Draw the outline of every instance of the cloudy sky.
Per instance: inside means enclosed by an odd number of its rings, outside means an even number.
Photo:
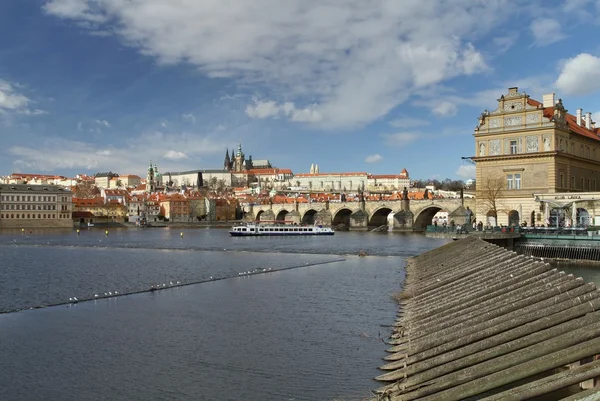
[[[298,173],[308,172],[311,163],[318,163],[321,172],[362,171],[389,175],[407,168],[413,178],[470,178],[474,167],[464,164],[460,157],[474,155],[473,129],[482,110],[495,108],[496,99],[514,85],[541,101],[543,93],[556,92],[568,109],[590,111],[600,121],[600,0],[541,1],[537,0],[133,0],[1,0],[0,13],[0,175],[21,172],[70,175],[112,170],[121,174],[143,174],[150,160],[158,164],[160,171],[222,167],[225,151],[241,143],[246,154]]]

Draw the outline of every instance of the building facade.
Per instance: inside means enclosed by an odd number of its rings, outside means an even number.
[[[50,227],[72,227],[72,193],[65,188],[53,185],[4,184],[0,186],[0,228],[27,228]]]
[[[543,95],[543,102],[532,99],[515,87],[509,89],[507,94],[500,97],[496,110],[482,112],[474,134],[476,156],[472,158],[476,165],[476,219],[491,225],[546,224],[546,213],[532,194],[543,194],[597,191],[600,177],[600,131],[592,120],[591,113],[584,113],[580,108],[575,115],[568,113],[560,99],[556,100],[554,94]]]

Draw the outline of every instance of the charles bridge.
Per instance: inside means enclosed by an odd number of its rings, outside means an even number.
[[[432,224],[433,216],[440,210],[447,211],[449,215],[448,219],[460,224],[465,223],[466,207],[475,210],[475,199],[469,198],[443,198],[439,199],[415,200],[389,200],[346,202],[277,203],[243,205],[245,219],[256,221],[285,221],[291,223],[312,225],[316,224],[331,225],[335,226],[344,225],[351,230],[366,230],[370,228],[388,225],[393,231],[424,231],[427,225]]]

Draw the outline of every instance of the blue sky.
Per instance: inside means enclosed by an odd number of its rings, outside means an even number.
[[[460,159],[474,154],[473,129],[482,110],[495,108],[496,99],[514,85],[541,101],[543,93],[556,92],[570,112],[582,107],[600,121],[600,0],[541,1],[329,0],[2,0],[0,10],[0,176],[16,172],[70,175],[103,171],[143,175],[150,159],[163,171],[222,167],[225,150],[235,148],[240,141],[246,154],[256,159],[269,159],[276,167],[292,169],[294,173],[307,173],[312,162],[318,164],[321,172],[364,171],[376,174],[396,174],[406,167],[412,178],[468,179],[475,170]]]

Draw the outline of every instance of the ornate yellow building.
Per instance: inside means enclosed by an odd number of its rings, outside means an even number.
[[[479,123],[474,132],[476,156],[471,159],[476,163],[476,218],[485,224],[512,225],[525,223],[540,225],[547,224],[548,213],[532,195],[571,192],[590,192],[598,190],[600,175],[600,130],[591,119],[591,114],[578,109],[575,115],[569,114],[560,100],[556,101],[554,94],[543,95],[543,102],[536,101],[514,87],[498,99],[498,108],[491,112],[486,110],[479,118]]]

